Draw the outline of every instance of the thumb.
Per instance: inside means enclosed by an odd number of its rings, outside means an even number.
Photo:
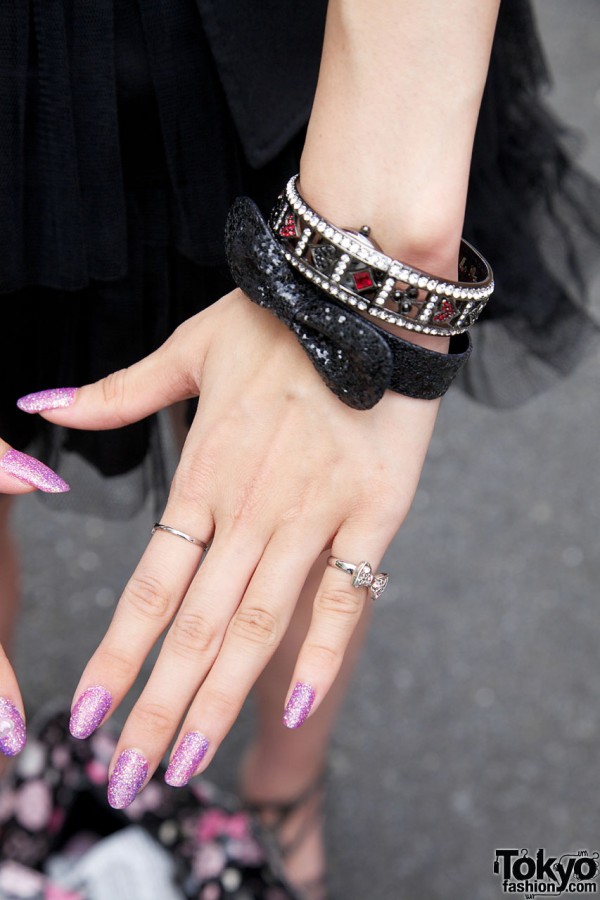
[[[26,413],[40,413],[47,420],[63,426],[78,429],[102,430],[116,428],[135,422],[176,402],[196,396],[199,390],[198,377],[202,361],[196,342],[193,367],[188,361],[192,356],[187,342],[183,340],[181,332],[178,328],[161,347],[132,366],[114,372],[94,383],[79,387],[64,387],[47,389],[21,397],[16,404]]]

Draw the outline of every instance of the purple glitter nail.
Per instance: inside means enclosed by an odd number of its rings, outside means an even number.
[[[99,726],[111,707],[112,703],[112,696],[108,690],[101,686],[97,685],[88,688],[79,696],[72,710],[70,721],[70,733],[74,738],[84,739],[90,736]]]
[[[297,682],[294,688],[286,707],[283,718],[284,725],[289,728],[297,728],[303,724],[309,714],[315,698],[315,692],[313,688],[310,684],[303,682]]]
[[[148,773],[149,763],[139,751],[130,749],[122,752],[117,761],[108,785],[108,802],[114,809],[122,809],[130,805],[137,795],[145,782]]]
[[[33,486],[44,492],[56,493],[70,491],[69,485],[64,481],[51,469],[32,456],[10,448],[0,460],[0,468],[9,474],[28,484]]]
[[[26,731],[25,724],[21,715],[13,703],[4,697],[0,697],[0,750],[6,757],[12,757],[18,754],[24,747],[26,743]]]
[[[174,787],[181,787],[186,785],[195,772],[207,752],[209,745],[208,739],[199,732],[188,732],[182,740],[172,758],[164,777],[167,784]]]
[[[47,410],[69,407],[74,401],[77,389],[73,387],[64,387],[43,390],[38,392],[28,394],[18,399],[17,404],[18,408],[28,413],[35,413]]]

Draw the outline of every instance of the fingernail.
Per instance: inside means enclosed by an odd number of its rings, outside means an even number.
[[[186,785],[195,772],[207,752],[209,745],[208,739],[199,732],[190,732],[185,735],[174,754],[164,776],[165,781],[169,786],[180,787]]]
[[[9,474],[26,483],[35,487],[44,492],[57,493],[70,491],[69,485],[64,481],[51,469],[32,456],[10,448],[0,460],[0,468]]]
[[[135,750],[125,750],[119,756],[108,785],[108,801],[111,807],[118,809],[122,809],[130,805],[137,795],[145,782],[148,773],[149,763],[142,754]]]
[[[69,407],[74,401],[77,389],[73,387],[64,387],[43,390],[38,392],[28,394],[18,399],[17,404],[18,408],[29,413],[35,413],[47,410]]]
[[[302,725],[308,716],[312,707],[315,697],[315,692],[313,688],[310,684],[303,682],[297,682],[286,706],[283,718],[283,724],[289,728],[297,728]]]
[[[76,738],[84,739],[90,736],[99,726],[111,707],[112,703],[112,696],[108,690],[101,686],[97,685],[88,688],[79,696],[72,710],[69,727],[71,735]]]
[[[26,731],[25,724],[21,715],[18,710],[11,701],[4,697],[0,697],[0,750],[6,757],[12,757],[18,754],[24,747],[26,743]]]

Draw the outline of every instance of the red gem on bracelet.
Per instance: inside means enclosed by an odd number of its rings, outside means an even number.
[[[297,232],[295,218],[293,214],[289,214],[286,218],[284,222],[279,231],[280,235],[285,238],[292,238],[297,237]]]
[[[374,287],[374,283],[371,272],[367,269],[351,273],[357,291],[363,291]]]
[[[444,322],[448,320],[454,316],[456,312],[455,308],[451,301],[447,299],[442,301],[439,312],[433,317],[433,322]]]

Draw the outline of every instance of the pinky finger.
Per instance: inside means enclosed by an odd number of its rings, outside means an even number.
[[[0,646],[0,753],[7,757],[16,756],[24,747],[26,743],[26,734],[23,705],[15,675],[2,648]]]
[[[293,729],[300,727],[309,716],[314,713],[330,689],[340,669],[354,632],[366,609],[370,608],[372,601],[367,587],[353,587],[350,574],[327,565],[316,595],[311,621],[308,632],[300,651],[286,699],[283,722],[286,727]],[[344,547],[344,560],[355,560],[351,554],[358,541],[348,533],[339,532],[334,543],[334,557],[337,547]],[[379,559],[381,553],[373,552],[371,557]]]

